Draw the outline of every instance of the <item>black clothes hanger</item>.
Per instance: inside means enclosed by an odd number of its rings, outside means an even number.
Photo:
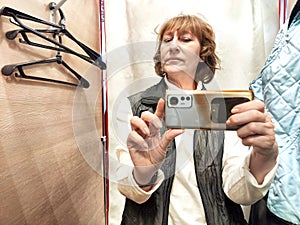
[[[15,70],[18,70],[19,73],[16,73],[15,76],[20,78],[32,80],[46,81],[47,82],[58,83],[67,85],[83,87],[84,88],[88,88],[89,86],[89,82],[81,76],[67,64],[59,57],[48,59],[36,61],[17,64],[5,65],[2,69],[1,71],[3,75],[8,76],[12,75]],[[52,63],[55,62],[61,64],[74,74],[79,81],[79,83],[78,84],[64,81],[47,78],[28,75],[26,75],[23,69],[23,67],[40,64],[51,63]]]
[[[89,82],[80,75],[65,62],[62,58],[61,52],[58,51],[56,57],[54,58],[46,59],[35,61],[23,63],[7,65],[4,66],[1,71],[3,75],[7,76],[11,76],[16,69],[20,73],[15,73],[15,77],[17,77],[25,79],[37,80],[56,83],[64,84],[73,86],[77,86],[85,88],[87,88],[90,86]],[[63,81],[47,78],[34,76],[26,75],[23,69],[23,67],[42,64],[47,64],[50,63],[56,63],[60,64],[66,68],[68,70],[77,78],[79,82],[78,83],[74,83]],[[60,35],[59,37],[59,43],[63,42],[62,41],[62,37]]]
[[[57,24],[40,19],[14,9],[7,7],[2,7],[0,11],[0,15],[11,17],[10,22],[22,28],[15,30],[9,31],[5,34],[7,39],[12,40],[16,38],[20,34],[22,38],[19,39],[20,43],[56,51],[58,52],[55,58],[45,59],[36,61],[14,64],[4,66],[1,71],[4,76],[10,76],[17,70],[15,77],[23,78],[24,79],[37,80],[57,83],[86,88],[90,86],[89,82],[80,75],[65,62],[62,58],[61,52],[72,54],[102,69],[106,69],[106,65],[102,60],[99,54],[79,41],[65,29],[65,18],[62,10],[58,8],[60,19]],[[24,72],[24,68],[29,66],[45,64],[49,63],[57,63],[65,67],[69,71],[78,79],[79,83],[74,83],[47,78],[28,75]],[[73,50],[62,44],[62,37],[67,37],[78,45],[86,54],[86,55],[81,54]],[[33,29],[20,21],[23,19],[50,26],[48,29]],[[33,34],[55,45],[48,45],[34,42],[29,39],[28,33]],[[52,10],[56,3],[50,3],[48,7]],[[48,37],[51,33],[52,38]]]
[[[106,64],[102,60],[102,56],[78,40],[66,29],[64,24],[65,20],[64,14],[60,8],[58,10],[61,18],[58,24],[46,21],[32,16],[9,7],[2,7],[0,11],[0,15],[11,17],[10,22],[22,28],[17,30],[10,31],[6,33],[6,37],[10,40],[16,38],[19,33],[22,35],[23,39],[20,40],[21,43],[43,48],[49,49],[53,50],[67,53],[75,55],[84,60],[99,67],[101,70],[106,69]],[[62,35],[68,38],[76,43],[87,55],[80,54],[66,46],[47,36],[43,33],[53,33],[53,36],[58,35]],[[49,25],[53,29],[33,29],[21,22],[21,19],[29,20],[38,23]],[[27,33],[31,33],[53,44],[58,47],[50,46],[30,41],[29,36],[28,38]]]

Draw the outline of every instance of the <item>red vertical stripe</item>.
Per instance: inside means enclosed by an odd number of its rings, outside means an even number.
[[[288,16],[287,11],[288,0],[280,0],[278,2],[279,6],[278,8],[279,22],[280,28],[286,21]]]
[[[286,13],[287,7],[286,0],[284,0],[283,3],[283,23],[285,23],[286,19]]]
[[[102,127],[103,135],[102,139],[103,147],[103,165],[104,197],[105,219],[105,225],[109,225],[109,154],[108,149],[109,143],[108,136],[109,138],[108,129],[108,104],[107,77],[106,70],[102,70],[102,108],[103,112],[102,117]],[[105,19],[105,9],[104,0],[100,0],[99,4],[100,8],[100,39],[101,55],[104,56],[106,52],[106,42]]]

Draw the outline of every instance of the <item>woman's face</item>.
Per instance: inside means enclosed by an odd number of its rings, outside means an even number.
[[[180,74],[184,74],[190,76],[194,78],[197,66],[200,60],[200,45],[199,41],[196,36],[189,32],[184,32],[180,34],[176,31],[166,31],[163,37],[160,49],[161,57],[161,62],[163,70],[168,74],[168,78],[173,77],[171,78],[175,79],[180,76],[174,76]]]

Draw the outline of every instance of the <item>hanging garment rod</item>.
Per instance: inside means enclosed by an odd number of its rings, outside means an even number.
[[[67,0],[61,0],[60,2],[56,4],[54,2],[55,6],[54,5],[53,9],[49,8],[52,10],[53,10],[53,12],[57,11]],[[49,3],[52,4],[53,6],[53,3]]]

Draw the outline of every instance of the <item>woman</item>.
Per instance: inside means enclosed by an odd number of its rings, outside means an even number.
[[[236,131],[221,131],[166,129],[163,124],[164,116],[164,98],[166,89],[193,90],[204,88],[204,84],[210,82],[218,65],[218,58],[215,53],[214,33],[211,26],[196,16],[184,15],[169,19],[163,24],[158,34],[159,45],[155,57],[155,72],[162,77],[160,82],[144,91],[128,97],[128,104],[131,109],[130,129],[127,140],[127,149],[118,149],[120,163],[132,165],[127,170],[120,166],[118,173],[122,174],[119,185],[120,192],[127,197],[123,214],[122,224],[142,224],[157,225],[161,224],[198,225],[246,224],[242,211],[239,204],[250,204],[262,198],[266,193],[276,168],[277,148],[274,136],[274,127],[269,117],[264,111],[264,105],[258,101],[253,101],[235,106],[232,111],[233,115],[227,121],[228,126],[243,125]],[[210,70],[203,69],[203,65],[207,65]]]

